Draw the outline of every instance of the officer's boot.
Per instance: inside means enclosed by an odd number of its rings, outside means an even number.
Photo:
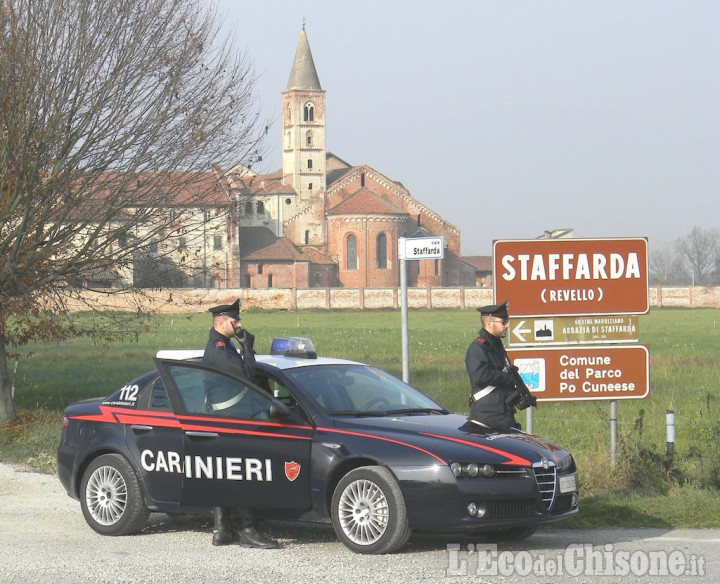
[[[240,521],[239,542],[242,547],[269,549],[279,548],[279,542],[266,536],[256,528],[256,519],[254,511],[249,509],[239,509]]]
[[[213,537],[212,544],[218,546],[227,545],[238,541],[238,534],[233,529],[230,517],[230,508],[215,507],[213,510],[214,522]]]

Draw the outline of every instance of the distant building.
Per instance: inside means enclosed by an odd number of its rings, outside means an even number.
[[[222,179],[231,199],[236,201],[239,214],[240,286],[253,288],[337,286],[348,287],[399,287],[398,237],[443,236],[445,245],[444,259],[408,261],[408,286],[476,286],[475,269],[460,257],[460,231],[438,214],[415,199],[402,184],[367,165],[352,165],[326,150],[326,95],[319,82],[305,29],[301,33],[286,89],[282,93],[282,169],[270,174],[259,175],[241,167],[224,172]]]

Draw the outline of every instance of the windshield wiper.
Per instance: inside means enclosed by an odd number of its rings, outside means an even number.
[[[337,411],[329,411],[328,414],[331,415],[343,416],[368,417],[382,417],[387,416],[388,412],[380,410],[341,410]]]
[[[401,409],[389,410],[384,413],[388,415],[409,414],[444,414],[445,410],[438,408],[407,408]]]

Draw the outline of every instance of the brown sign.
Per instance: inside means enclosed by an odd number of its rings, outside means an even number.
[[[645,345],[621,346],[609,346],[598,345],[590,347],[566,347],[508,348],[507,352],[531,392],[540,401],[587,400],[611,400],[643,398],[649,396],[649,351]]]
[[[495,241],[493,249],[495,302],[510,301],[510,313],[514,316],[633,314],[643,314],[649,312],[647,239],[643,238],[619,239],[563,239]]]
[[[525,346],[532,345],[538,345],[627,342],[638,342],[638,327],[639,317],[635,315],[595,315],[595,316],[511,318],[508,333],[509,344]]]

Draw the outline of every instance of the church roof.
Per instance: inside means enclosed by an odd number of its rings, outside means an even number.
[[[294,60],[286,90],[322,90],[314,63],[306,33],[303,26],[298,43]]]
[[[366,214],[369,213],[376,214],[407,215],[406,211],[378,195],[366,188],[362,188],[336,205],[328,211],[328,215]]]
[[[255,261],[274,262],[281,261],[298,262],[309,261],[287,238],[283,237],[278,239],[273,243],[249,254],[243,254],[243,261]]]

